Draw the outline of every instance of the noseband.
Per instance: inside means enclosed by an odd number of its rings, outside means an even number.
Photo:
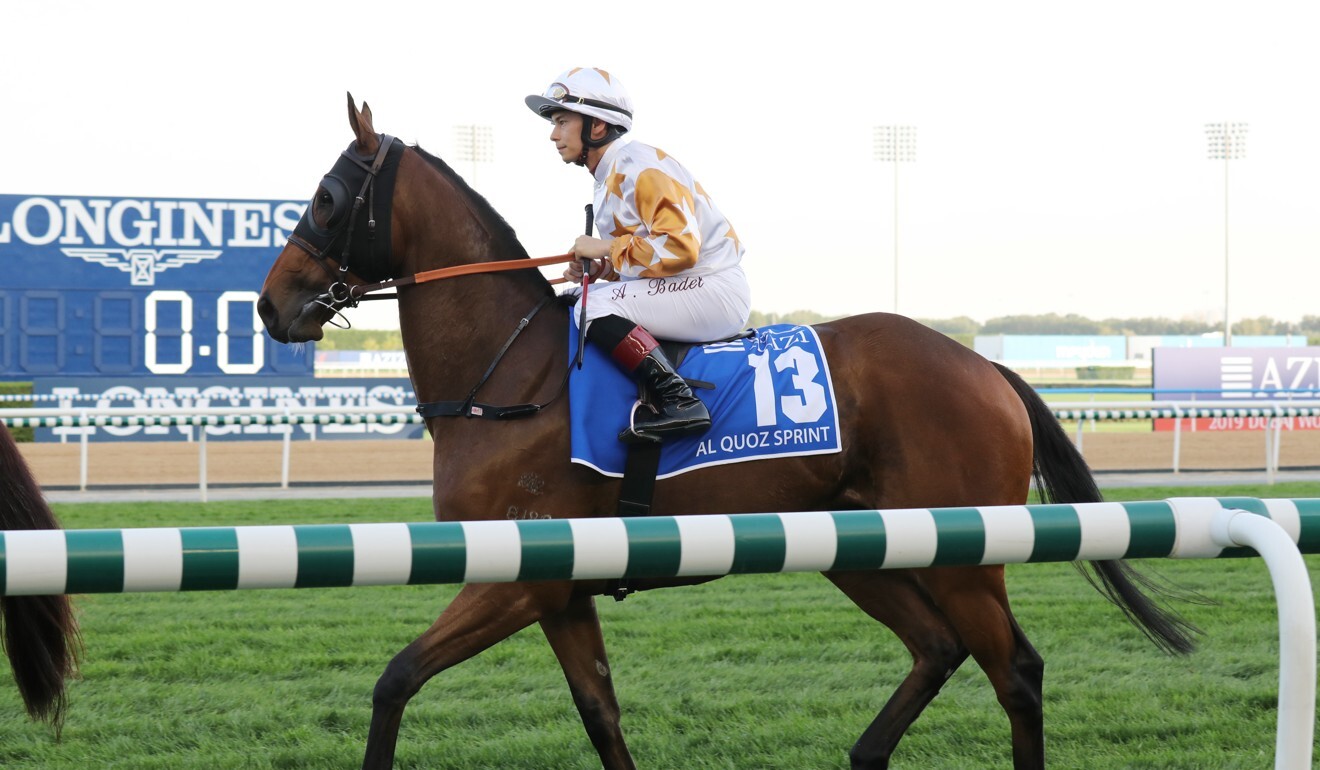
[[[362,298],[347,281],[356,226],[364,204],[367,208],[365,243],[356,244],[366,248],[368,261],[356,267],[358,274],[367,277],[380,270],[376,252],[377,220],[375,206],[376,181],[388,175],[387,190],[381,191],[385,202],[384,236],[386,260],[389,253],[389,224],[394,176],[404,146],[393,137],[381,133],[376,153],[370,162],[352,151],[352,145],[342,153],[332,170],[323,179],[319,188],[331,197],[331,213],[324,224],[317,222],[314,212],[316,199],[310,203],[288,240],[306,252],[324,269],[331,280],[329,287],[311,301],[326,308],[345,322],[342,326],[331,318],[329,323],[339,328],[349,328],[349,322],[340,312],[343,308],[356,306]],[[337,271],[328,264],[330,249],[342,240]],[[349,200],[349,191],[356,183],[358,194]],[[392,166],[385,167],[386,159],[394,155]]]

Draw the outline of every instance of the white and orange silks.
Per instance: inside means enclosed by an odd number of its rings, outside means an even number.
[[[706,341],[734,335],[745,327],[750,309],[750,290],[740,264],[744,249],[732,226],[684,166],[663,151],[625,137],[610,143],[595,170],[594,216],[598,236],[611,242],[609,259],[621,280],[592,287],[587,310],[588,320],[614,313],[640,324],[659,337],[687,341]]]

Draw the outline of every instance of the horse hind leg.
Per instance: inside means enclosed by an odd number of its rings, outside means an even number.
[[[855,744],[850,753],[851,770],[883,770],[888,767],[890,757],[903,735],[966,658],[968,654],[955,629],[934,604],[910,571],[862,572],[826,573],[827,577],[863,611],[892,630],[907,648],[914,662],[908,674]]]
[[[593,598],[589,596],[581,596],[573,599],[565,611],[542,619],[541,626],[561,666],[587,733],[599,756],[604,770],[634,770],[635,765],[624,740],[620,725],[620,710],[614,690],[599,620]]]
[[[1015,770],[1039,770],[1045,765],[1042,701],[1043,677],[1043,660],[1028,640],[1012,614],[1004,585],[1002,566],[929,569],[923,579],[936,602],[989,680],[1010,721]]]

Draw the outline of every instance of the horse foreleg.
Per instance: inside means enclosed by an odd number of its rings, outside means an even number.
[[[883,770],[889,766],[890,757],[903,735],[966,658],[969,652],[961,643],[956,631],[909,572],[889,572],[825,573],[827,577],[863,611],[892,630],[911,653],[913,664],[909,673],[850,751],[851,770]]]
[[[373,695],[373,711],[363,766],[364,770],[389,770],[392,766],[400,724],[406,704],[432,676],[481,652],[549,614],[560,611],[568,601],[571,584],[546,582],[533,584],[482,584],[465,586],[430,628],[392,659],[377,682]]]
[[[614,690],[599,621],[593,598],[588,595],[574,598],[565,611],[542,619],[541,626],[562,668],[587,733],[599,755],[604,770],[633,770],[635,766],[624,740],[620,726],[620,710]]]
[[[990,681],[1010,721],[1015,770],[1039,770],[1045,766],[1042,704],[1043,660],[1029,642],[1011,613],[1003,580],[1003,566],[990,567],[947,568],[927,571],[924,578],[936,601]]]

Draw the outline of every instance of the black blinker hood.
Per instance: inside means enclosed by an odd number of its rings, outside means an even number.
[[[294,235],[317,250],[313,257],[335,259],[365,281],[378,282],[390,277],[392,199],[400,159],[405,149],[404,143],[386,135],[379,135],[381,141],[390,143],[386,156],[373,182],[367,183],[375,156],[358,154],[355,142],[350,144],[321,181],[318,190],[323,189],[332,196],[332,212],[324,227],[314,221],[312,214],[315,200],[311,201],[294,230]],[[358,211],[356,222],[350,224],[355,198],[361,192],[364,200]],[[350,230],[352,239],[345,258],[344,239]],[[375,223],[374,229],[368,224],[372,219]]]

